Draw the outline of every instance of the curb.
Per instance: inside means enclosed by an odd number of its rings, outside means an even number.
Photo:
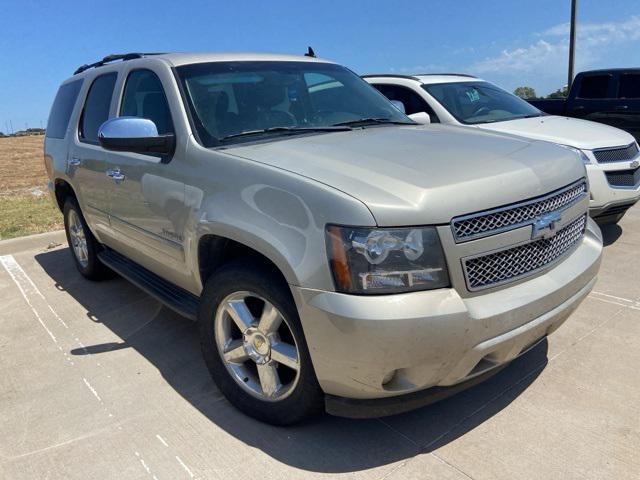
[[[65,230],[56,230],[58,231],[48,232],[22,237],[4,240],[0,240],[0,255],[4,255],[13,254],[25,251],[38,249],[39,250],[45,250],[50,244],[63,245],[67,245]]]

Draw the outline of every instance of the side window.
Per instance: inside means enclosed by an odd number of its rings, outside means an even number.
[[[640,98],[640,74],[636,73],[622,74],[621,73],[619,87],[618,98],[625,99],[636,99]]]
[[[600,99],[608,97],[610,75],[590,75],[582,78],[578,96],[579,98],[588,99]]]
[[[408,88],[395,85],[380,84],[372,85],[390,100],[394,100],[401,101],[405,107],[405,113],[409,115],[420,112],[424,112],[428,113],[433,123],[438,123],[439,119],[429,104],[416,93]]]
[[[90,143],[98,143],[98,128],[108,119],[109,113],[109,109],[117,76],[115,72],[96,77],[91,86],[88,92],[80,122],[79,135],[81,140]]]
[[[81,79],[62,85],[59,89],[55,98],[48,120],[46,132],[46,137],[64,139],[68,126],[69,120],[78,96],[82,83]]]
[[[120,116],[133,116],[148,119],[154,122],[160,135],[174,132],[168,103],[161,82],[155,73],[149,70],[133,70],[127,78],[123,95],[120,112]]]

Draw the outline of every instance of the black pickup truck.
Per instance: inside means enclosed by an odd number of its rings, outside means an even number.
[[[640,141],[640,68],[634,69],[614,69],[587,71],[580,73],[576,76],[566,99],[546,99],[530,100],[531,104],[548,114],[581,118],[606,124],[619,128],[628,132]]]

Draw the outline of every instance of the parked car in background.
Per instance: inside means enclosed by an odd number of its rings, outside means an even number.
[[[349,69],[334,63],[310,57],[233,53],[229,54],[133,54],[112,56],[81,68],[61,85],[53,105],[45,141],[45,162],[53,198],[63,212],[71,256],[79,272],[89,280],[104,277],[106,265],[185,316],[198,321],[205,362],[222,393],[241,410],[268,423],[288,424],[325,410],[333,414],[354,417],[391,415],[429,403],[486,379],[557,329],[588,294],[595,283],[602,251],[601,230],[587,214],[589,200],[584,168],[577,153],[547,142],[443,125],[428,128],[415,123]]]
[[[574,79],[566,99],[533,99],[528,101],[537,108],[549,114],[580,118],[610,125],[626,131],[633,135],[636,139],[640,141],[640,68],[632,69],[612,69],[587,71],[579,73]]]
[[[575,150],[583,160],[587,170],[590,186],[590,214],[600,223],[614,223],[619,221],[627,210],[640,199],[640,152],[636,140],[628,133],[616,128],[589,121],[565,117],[548,115],[516,96],[486,81],[469,75],[451,74],[409,76],[395,75],[366,75],[365,79],[391,100],[401,102],[406,113],[412,115],[424,111],[436,122],[506,133],[553,142]]]

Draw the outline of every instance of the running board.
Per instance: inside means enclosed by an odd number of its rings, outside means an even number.
[[[97,254],[100,261],[138,287],[165,305],[179,314],[191,320],[196,321],[199,303],[199,298],[187,291],[167,281],[136,263],[120,254],[110,249],[106,249]]]

